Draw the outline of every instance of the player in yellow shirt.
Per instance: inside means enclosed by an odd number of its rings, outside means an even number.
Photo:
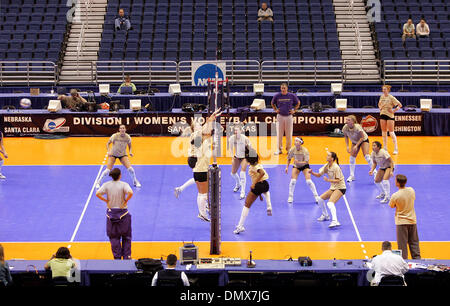
[[[380,110],[380,125],[382,132],[383,146],[387,151],[387,134],[388,130],[394,144],[394,148],[393,155],[398,154],[398,149],[397,140],[394,129],[395,118],[394,113],[400,109],[402,105],[395,97],[390,94],[391,86],[385,84],[382,88],[383,93],[379,100],[378,106]]]
[[[382,199],[380,203],[388,203],[390,198],[390,184],[389,180],[393,175],[394,168],[394,164],[392,159],[388,152],[381,147],[381,143],[377,141],[372,143],[373,153],[372,151],[372,157],[373,164],[371,169],[368,175],[375,175],[374,180],[376,185],[380,191],[380,194],[375,198]],[[375,174],[375,170],[378,165],[380,170]]]
[[[322,215],[316,221],[326,221],[330,219],[326,207],[327,206],[330,211],[332,218],[329,228],[340,226],[340,223],[338,222],[335,204],[346,192],[345,178],[339,165],[339,161],[336,152],[327,152],[327,163],[321,167],[318,173],[313,172],[310,168],[309,173],[317,177],[321,177],[322,175],[327,174],[329,178],[325,177],[324,178],[325,181],[330,183],[330,188],[322,194],[319,198],[319,205],[322,210]],[[329,201],[325,207],[325,200]]]
[[[233,233],[238,234],[241,232],[245,231],[244,224],[249,212],[250,208],[255,201],[259,196],[262,201],[262,195],[265,197],[267,206],[267,212],[268,216],[272,216],[272,208],[269,187],[268,179],[269,177],[267,173],[259,162],[259,157],[257,153],[254,149],[247,149],[245,157],[250,166],[249,167],[249,175],[252,181],[251,189],[247,196],[245,200],[245,204],[242,210],[240,220]]]

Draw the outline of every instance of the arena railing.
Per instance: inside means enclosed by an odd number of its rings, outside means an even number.
[[[275,61],[265,61],[261,63],[261,82],[266,83],[278,83],[282,82],[295,83],[314,83],[314,85],[321,83],[342,82],[344,81],[343,68],[343,62],[339,60],[320,60],[316,61],[312,60],[299,61],[291,60],[277,60]]]
[[[384,60],[382,69],[383,73],[383,83],[408,83],[411,85],[415,83],[433,83],[438,85],[441,83],[450,83],[450,60]]]
[[[25,84],[28,86],[35,84],[46,84],[57,85],[57,67],[54,62],[46,61],[0,61],[0,86],[6,85]]]
[[[95,84],[104,83],[122,83],[126,75],[130,75],[131,79],[136,83],[146,83],[150,84],[155,83],[165,84],[176,83],[178,80],[178,64],[174,61],[97,61],[91,63],[91,70],[95,75]]]
[[[260,81],[261,77],[260,63],[256,60],[221,60],[217,62],[226,64],[226,78],[228,78],[230,84],[252,84],[256,82]],[[178,83],[192,83],[192,62],[196,61],[182,61],[178,63]],[[204,61],[197,61],[200,62],[206,62]]]

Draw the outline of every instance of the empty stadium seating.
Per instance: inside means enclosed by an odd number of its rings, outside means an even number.
[[[66,0],[2,0],[1,6],[0,25],[0,38],[2,42],[0,45],[0,59],[8,61],[50,61],[56,63],[59,58],[67,23],[66,14],[70,8],[66,6]]]
[[[99,55],[99,60],[164,60],[179,61],[224,59],[229,60],[286,60],[290,59],[321,60],[341,60],[339,45],[333,9],[332,0],[287,0],[268,2],[274,13],[274,22],[258,22],[257,17],[260,1],[256,0],[238,1],[221,1],[201,0],[182,0],[166,2],[154,0],[137,0],[129,1],[109,0]],[[119,8],[123,8],[130,17],[133,29],[128,32],[114,30],[114,19]]]

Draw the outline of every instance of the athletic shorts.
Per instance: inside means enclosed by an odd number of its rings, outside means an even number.
[[[334,189],[336,190],[331,190],[333,191],[337,190],[342,191],[340,192],[344,195],[346,193],[346,189]]]
[[[386,171],[386,170],[391,168],[392,167],[388,167],[386,168],[382,168],[378,169],[381,170]]]
[[[294,166],[294,168],[296,168],[301,172],[306,169],[310,169],[310,168],[309,164],[307,164],[303,166],[299,168],[299,167]]]
[[[194,172],[194,180],[197,182],[206,182],[208,178],[208,173],[206,172]]]
[[[194,168],[195,168],[197,161],[197,157],[188,157],[188,163],[189,167],[193,169]]]
[[[111,156],[113,157],[120,160],[121,158],[126,157],[129,155],[124,155],[122,156],[118,157],[120,156]]]
[[[365,142],[370,144],[369,139],[369,138],[366,140],[365,140],[358,145],[358,148],[361,147],[362,143],[364,143]],[[354,143],[351,144],[354,146],[356,146],[356,144]]]
[[[380,119],[387,120],[395,120],[395,119],[383,114],[384,115],[380,115]]]
[[[268,191],[269,191],[269,183],[265,180],[260,182],[259,182],[255,184],[255,188],[250,190],[252,191],[251,192],[258,196]]]
[[[239,158],[235,156],[234,157],[234,158],[239,160],[239,162],[241,162],[246,158]]]

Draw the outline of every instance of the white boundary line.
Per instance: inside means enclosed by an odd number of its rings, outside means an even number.
[[[356,224],[350,208],[349,204],[345,195],[343,195],[344,200],[350,217],[353,224],[353,226],[357,235],[359,242],[361,242],[361,248],[363,249],[363,253],[364,253],[366,259],[368,259],[367,252],[365,249],[365,247],[361,238],[358,228]]]
[[[95,180],[92,186],[88,197],[86,201],[82,212],[75,229],[71,237],[70,242],[70,243],[74,242],[75,237],[79,229],[81,223],[91,199],[93,194],[94,189],[95,191],[95,186],[99,177],[100,177],[102,171],[106,161],[108,155],[106,154],[98,172]],[[68,247],[69,249],[71,246],[71,244],[69,244]]]

